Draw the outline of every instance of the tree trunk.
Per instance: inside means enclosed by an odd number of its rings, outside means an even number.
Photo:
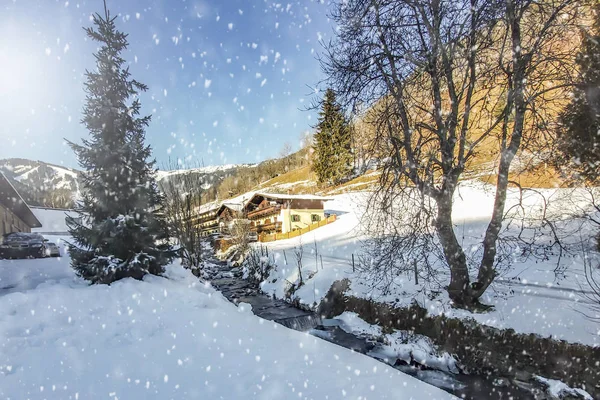
[[[506,200],[509,172],[511,162],[515,154],[508,154],[506,150],[501,157],[496,188],[496,192],[492,216],[487,228],[483,243],[483,254],[478,273],[477,281],[473,284],[474,294],[476,297],[480,297],[494,280],[495,276],[495,259],[497,252],[497,241],[502,225]]]
[[[464,252],[457,239],[455,234],[451,215],[452,209],[452,193],[437,201],[438,211],[436,222],[437,233],[446,259],[449,265],[451,273],[451,279],[447,290],[450,298],[454,302],[458,305],[470,306],[476,299],[472,295],[468,268]]]
[[[502,147],[496,186],[496,192],[492,216],[483,242],[484,253],[480,264],[477,281],[473,286],[475,296],[480,297],[494,280],[495,276],[495,259],[497,252],[497,241],[503,222],[509,176],[510,166],[520,146],[522,138],[526,110],[525,95],[526,75],[525,69],[526,61],[522,53],[520,18],[516,14],[514,1],[506,1],[506,9],[511,38],[512,56],[512,68],[513,74],[509,79],[513,86],[509,88],[508,103],[513,105],[509,108],[514,108],[514,123],[510,135],[504,134],[502,141]]]

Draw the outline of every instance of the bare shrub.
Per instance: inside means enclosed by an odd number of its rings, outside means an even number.
[[[250,248],[243,264],[244,270],[244,278],[253,282],[259,284],[267,279],[271,273],[271,272],[276,270],[276,263],[275,263],[272,255],[269,255],[268,248],[261,244],[259,248],[253,247]]]
[[[159,181],[159,186],[165,197],[164,208],[165,217],[172,237],[176,240],[179,247],[179,252],[184,266],[197,273],[203,263],[202,254],[205,241],[202,236],[202,230],[196,219],[198,211],[202,203],[203,194],[202,183],[193,172],[184,169],[181,165],[170,163],[169,170],[178,171]]]

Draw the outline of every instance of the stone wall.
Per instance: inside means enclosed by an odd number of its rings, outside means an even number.
[[[389,305],[345,295],[350,283],[346,280],[335,282],[320,306],[319,311],[323,318],[330,318],[347,311],[355,312],[368,323],[380,325],[384,330],[395,329],[409,331],[429,337],[443,350],[455,355],[468,372],[480,374],[491,373],[521,380],[529,380],[533,374],[548,378],[561,380],[570,386],[583,388],[595,398],[600,398],[600,348],[550,339],[533,334],[520,334],[511,329],[502,330],[479,324],[473,320],[463,320],[441,316],[428,316],[425,309],[415,304],[408,308],[395,308]]]

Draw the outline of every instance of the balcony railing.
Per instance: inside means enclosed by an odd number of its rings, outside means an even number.
[[[253,230],[257,232],[259,234],[265,232],[281,232],[282,228],[282,223],[280,222],[273,222],[275,223],[271,223],[262,225],[258,225],[254,227],[253,226]]]
[[[194,223],[199,224],[209,221],[214,220],[216,221],[217,218],[216,213],[214,214],[198,216],[192,216],[191,219]]]
[[[276,206],[272,206],[248,212],[247,216],[249,219],[253,219],[260,218],[266,216],[275,214],[279,214],[281,209],[281,205],[274,205]]]

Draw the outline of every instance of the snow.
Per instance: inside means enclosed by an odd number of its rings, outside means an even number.
[[[376,325],[369,324],[360,318],[356,313],[347,311],[333,318],[341,322],[340,326],[347,332],[359,336],[363,335],[376,336],[382,336],[382,331],[380,327]]]
[[[245,204],[243,203],[238,203],[226,201],[225,200],[222,204],[222,206],[225,206],[235,211],[240,211],[244,208]]]
[[[61,283],[66,284],[73,281],[73,272],[65,258],[49,258],[41,260],[36,259],[18,260],[0,260],[0,303],[4,302],[4,296],[17,292],[23,292],[40,287]],[[54,243],[59,247],[61,255],[65,255],[66,251],[65,245],[64,236],[60,236],[44,235],[47,239]]]
[[[16,175],[15,180],[20,181],[28,179],[29,175],[34,172],[36,172],[39,168],[39,166],[37,166],[32,168],[24,166],[18,165],[20,166],[16,166],[15,170],[17,171],[14,171],[21,174],[17,176]],[[24,171],[25,169],[25,172],[21,172]]]
[[[449,372],[454,374],[459,373],[457,362],[449,353],[439,351],[429,338],[425,336],[403,331],[396,331],[384,335],[380,326],[370,324],[363,320],[354,312],[346,311],[332,319],[340,322],[339,327],[347,332],[360,337],[375,338],[381,338],[383,344],[380,343],[369,355],[379,359],[386,360],[389,364],[393,365],[398,358],[409,364],[414,361],[421,365],[430,367],[437,370]]]
[[[221,204],[220,202],[217,201],[204,204],[198,207],[197,207],[196,211],[198,214],[202,214],[210,211],[214,211],[218,210]]]
[[[1,398],[139,398],[282,399],[286,398],[323,399],[327,398],[398,399],[420,398],[447,399],[452,396],[366,356],[355,353],[305,333],[298,332],[254,316],[249,306],[236,308],[211,287],[203,284],[177,264],[169,265],[165,277],[147,276],[142,282],[128,278],[109,285],[89,285],[73,275],[67,257],[52,259],[0,261],[0,394]],[[8,290],[5,283],[17,284]]]
[[[7,170],[11,171],[15,174],[14,179],[26,185],[32,186],[36,186],[40,184],[37,179],[43,178],[42,186],[47,189],[65,189],[73,191],[73,199],[79,198],[78,171],[39,161],[31,161],[32,164],[20,164],[14,165],[9,162],[5,162],[1,167]],[[40,166],[45,166],[44,175],[40,175]],[[36,163],[39,165],[32,165]]]
[[[53,169],[57,177],[60,179],[56,186],[59,189],[64,188],[71,189],[71,183],[65,178],[68,177],[74,179],[75,185],[75,189],[74,198],[79,198],[78,178],[78,174],[74,171],[59,167],[51,165],[48,166]],[[50,183],[51,182],[45,182]]]
[[[432,315],[444,314],[450,317],[471,318],[482,324],[503,329],[510,328],[523,333],[529,333],[600,347],[600,327],[585,315],[597,315],[581,290],[589,290],[583,271],[583,255],[562,258],[560,270],[556,273],[558,251],[543,260],[513,258],[511,266],[499,270],[500,275],[481,299],[483,303],[495,306],[490,312],[474,313],[452,307],[445,291],[431,282],[415,285],[412,275],[398,276],[391,293],[384,293],[352,270],[352,254],[357,262],[363,240],[368,238],[362,231],[361,219],[364,215],[369,193],[355,192],[332,196],[333,200],[325,203],[325,212],[338,215],[335,222],[293,239],[257,244],[268,247],[278,267],[261,285],[262,291],[284,299],[288,282],[294,282],[299,278],[293,248],[303,247],[303,276],[306,282],[294,294],[302,304],[316,308],[334,281],[348,278],[351,283],[349,295],[404,307],[416,301]],[[526,191],[523,195],[523,209],[528,216],[539,216],[543,211],[543,202],[547,202],[546,216],[559,220],[559,231],[571,241],[592,235],[593,231],[572,216],[587,212],[585,191],[569,189],[541,189],[534,191]],[[494,193],[491,187],[475,181],[462,182],[455,195],[453,216],[459,241],[464,235],[464,248],[477,250],[491,214]],[[507,209],[516,203],[520,195],[516,188],[508,192]],[[448,279],[447,269],[441,268],[439,278],[442,286]],[[432,297],[431,290],[435,290],[440,293]],[[314,250],[316,242],[317,257]]]
[[[163,170],[158,170],[156,173],[156,179],[159,180],[175,175],[190,173],[191,172],[201,174],[211,174],[217,172],[223,172],[235,169],[242,167],[252,167],[256,164],[225,164],[223,165],[215,165],[203,167],[186,169],[170,170],[169,171]]]
[[[313,180],[307,179],[308,180],[303,180],[285,183],[269,184],[269,180],[258,186],[262,191],[264,186],[267,186],[269,190],[286,190],[297,189],[300,187],[306,188],[310,187],[317,186],[317,182]]]
[[[592,400],[591,395],[582,389],[578,388],[572,388],[560,381],[546,378],[539,376],[535,376],[535,379],[546,385],[548,394],[558,399],[567,396],[571,395],[577,398],[582,398],[585,400]]]
[[[78,174],[75,171],[68,169],[52,165],[49,165],[50,169],[51,167],[59,177],[63,178],[66,176],[76,179],[78,178]]]

